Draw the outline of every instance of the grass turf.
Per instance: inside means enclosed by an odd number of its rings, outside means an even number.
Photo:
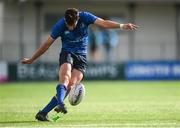
[[[156,128],[164,127],[162,128],[169,127],[180,127],[180,108],[180,82],[175,81],[173,82],[164,81],[160,82],[131,82],[109,81],[96,81],[92,82],[83,82],[86,88],[86,94],[85,98],[82,103],[77,106],[70,106],[67,100],[65,102],[69,110],[67,115],[60,114],[60,119],[56,122],[39,122],[35,121],[34,116],[51,98],[55,92],[56,82],[46,82],[17,83],[13,83],[1,84],[0,89],[0,127],[53,127],[51,128],[60,127],[94,127],[136,127],[136,128],[143,127],[158,127]],[[50,119],[56,114],[52,111],[49,115]]]

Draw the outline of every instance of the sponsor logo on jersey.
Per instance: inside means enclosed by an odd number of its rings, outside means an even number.
[[[69,31],[65,31],[64,34],[66,35],[70,33]]]

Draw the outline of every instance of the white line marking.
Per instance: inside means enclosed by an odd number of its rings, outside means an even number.
[[[177,123],[146,123],[148,124],[144,123],[129,123],[113,124],[71,124],[73,125],[67,124],[68,125],[59,123],[54,123],[52,124],[40,124],[32,126],[13,126],[7,127],[9,126],[2,127],[4,128],[35,128],[33,127],[40,128],[51,128],[49,127],[56,128],[64,127],[73,128],[99,128],[97,127],[102,128],[109,128],[113,127],[120,128],[118,127],[123,128],[155,128],[153,127],[162,128],[174,128],[178,126]],[[180,125],[179,126],[180,128]],[[3,126],[0,126],[1,127]]]

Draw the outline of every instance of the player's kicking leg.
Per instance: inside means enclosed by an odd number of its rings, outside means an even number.
[[[81,81],[83,77],[83,73],[80,71],[76,69],[73,69],[71,74],[71,78],[69,83],[67,89],[64,99],[65,99],[68,94],[69,94],[71,87],[72,86],[78,83],[80,83],[80,81]],[[65,114],[66,112],[67,114],[67,110],[64,104],[62,105],[58,105],[54,110],[57,112],[61,112]]]
[[[69,82],[66,94],[65,98],[66,96],[67,98],[67,94],[68,95],[70,91],[72,86],[77,84],[80,83],[83,78],[83,76],[86,70],[87,66],[87,62],[86,55],[74,55],[73,58],[74,56],[73,68],[71,78]]]
[[[81,82],[79,81],[81,81],[83,77],[83,73],[80,71],[76,69],[73,69],[71,74],[71,78],[67,88],[67,90],[64,98],[64,100],[70,91],[71,87],[72,86],[76,84]],[[65,114],[66,112],[67,114],[67,110],[64,104],[60,105],[58,105],[54,110],[57,112],[61,112]]]
[[[75,84],[80,82],[83,77],[83,73],[84,73],[87,66],[86,60],[86,56],[84,55],[80,55],[72,54],[64,52],[63,54],[62,52],[60,59],[61,57],[61,61],[59,62],[63,62],[64,60],[69,63],[65,63],[61,66],[60,73],[60,80],[61,84],[62,82],[69,86],[69,85],[71,86]],[[65,106],[63,105],[65,104],[63,104],[58,105],[55,109],[56,112],[61,112],[65,114],[66,112],[67,114],[67,110]],[[65,94],[62,95],[64,96],[60,98],[63,98],[63,99],[60,99],[62,103],[63,103],[64,98],[65,98]],[[66,94],[68,94],[70,89],[69,87],[67,90],[66,88]],[[73,65],[71,61],[71,60],[73,60]],[[66,65],[65,67],[61,67],[65,65]],[[58,91],[57,90],[57,95],[58,93]],[[61,93],[59,93],[59,94],[63,94]],[[71,67],[72,65],[73,67]],[[73,68],[73,70],[71,69]],[[57,96],[58,99],[58,95]],[[59,99],[58,100],[59,102]]]
[[[65,98],[67,97],[70,91],[72,86],[77,84],[80,83],[83,77],[83,73],[80,71],[76,69],[73,69],[72,71],[72,75],[69,83],[67,89],[66,93]]]
[[[65,106],[64,101],[63,103],[65,95],[67,88],[67,84],[68,86],[71,76],[71,70],[72,68],[70,63],[65,63],[61,65],[59,73],[59,82],[62,83],[58,85],[56,89],[57,91],[57,98],[58,104],[56,108],[54,109],[57,113],[62,112],[60,113],[66,114],[67,112],[67,108]]]
[[[59,113],[60,112],[64,113],[65,114],[67,113],[67,109],[64,104],[63,101],[65,96],[67,85],[69,84],[69,80],[71,76],[71,64],[69,63],[65,63],[61,65],[59,72],[60,80],[59,78],[59,83],[60,83],[62,84],[58,84],[56,88],[57,92],[57,95],[53,97],[49,103],[40,111],[36,114],[35,118],[39,121],[48,121],[48,119],[47,114],[56,106],[55,111]]]

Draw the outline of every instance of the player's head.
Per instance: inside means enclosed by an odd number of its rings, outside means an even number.
[[[78,22],[79,18],[79,14],[78,9],[74,8],[68,8],[65,12],[65,16],[64,16],[66,24],[68,28],[68,29],[73,30],[76,26]]]

